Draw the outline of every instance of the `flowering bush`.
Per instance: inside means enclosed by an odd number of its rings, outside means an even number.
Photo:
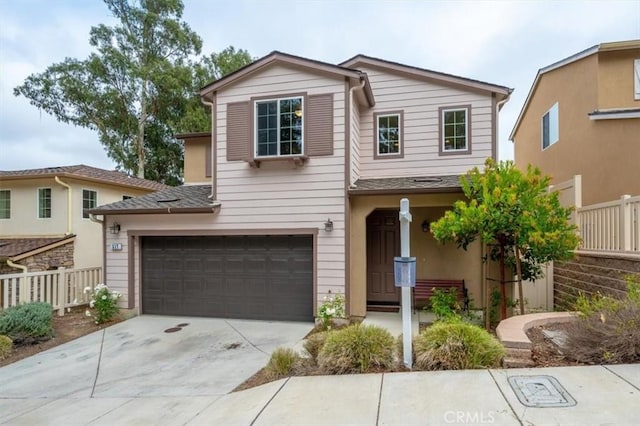
[[[97,325],[111,320],[118,311],[117,302],[121,295],[118,291],[110,291],[105,284],[98,284],[93,291],[92,299],[89,303],[89,308],[96,311],[93,315],[89,309],[85,312],[87,316],[93,316]],[[86,287],[84,292],[89,293],[92,291],[90,287]]]
[[[323,302],[318,311],[318,317],[324,329],[330,329],[334,318],[345,318],[345,301],[344,296],[340,294],[333,296],[330,294],[324,297]]]

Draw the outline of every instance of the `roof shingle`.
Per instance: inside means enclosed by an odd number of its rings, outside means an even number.
[[[84,165],[74,165],[72,166],[64,166],[22,170],[8,171],[0,171],[0,181],[5,180],[58,176],[61,177],[72,177],[80,179],[86,179],[99,182],[111,184],[115,184],[143,189],[159,191],[168,187],[164,184],[149,180],[130,176],[124,172],[112,170],[107,170]]]
[[[460,175],[448,175],[444,176],[431,176],[413,177],[391,178],[360,179],[355,182],[354,186],[349,189],[349,193],[356,195],[393,194],[406,192],[417,193],[450,192],[461,192]]]
[[[22,254],[60,242],[69,239],[71,242],[75,235],[69,235],[61,237],[56,237],[44,238],[40,237],[26,238],[6,238],[0,239],[0,259],[13,258]]]
[[[211,194],[211,185],[186,185],[188,186],[170,187],[164,190],[155,192],[141,196],[104,205],[88,211],[93,214],[141,214],[145,213],[149,214],[158,213],[198,213],[213,212],[214,208],[220,204],[209,198]]]

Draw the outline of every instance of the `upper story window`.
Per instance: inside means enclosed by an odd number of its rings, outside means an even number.
[[[89,218],[88,210],[97,207],[97,191],[83,189],[82,194],[82,208],[83,208],[82,212],[83,218]]]
[[[555,143],[559,140],[559,125],[558,104],[557,102],[542,116],[542,148],[543,150],[547,148]]]
[[[10,219],[11,215],[10,216],[11,208],[11,190],[0,190],[0,219]]]
[[[51,204],[52,199],[51,188],[38,188],[38,218],[51,218]]]
[[[634,99],[636,100],[640,100],[640,59],[635,59],[634,62]]]
[[[447,154],[466,154],[471,152],[470,119],[470,108],[469,104],[464,106],[448,107],[440,107],[440,130],[441,138],[439,151],[440,155]]]
[[[303,97],[298,97],[274,99],[255,101],[255,157],[262,157],[302,155],[304,151],[303,128]]]
[[[397,158],[403,156],[403,112],[389,112],[387,113],[378,113],[374,114],[374,119],[376,127],[374,139],[374,158]]]

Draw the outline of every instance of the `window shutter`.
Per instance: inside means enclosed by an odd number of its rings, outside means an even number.
[[[309,156],[320,156],[333,155],[333,94],[324,94],[322,95],[312,95],[308,96],[306,121],[306,154]]]
[[[250,136],[250,125],[249,102],[239,102],[237,103],[229,103],[227,106],[227,144],[226,148],[227,156],[227,161],[242,160],[248,160],[250,155],[250,149],[251,145]]]

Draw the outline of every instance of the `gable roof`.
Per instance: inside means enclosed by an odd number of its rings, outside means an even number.
[[[277,51],[272,51],[271,53],[219,79],[214,81],[203,87],[200,91],[200,95],[204,97],[257,71],[262,69],[267,66],[277,63],[304,68],[344,77],[359,81],[364,80],[366,83],[364,88],[367,101],[370,106],[376,105],[366,73],[356,70],[341,66]]]
[[[209,198],[212,191],[211,185],[185,185],[177,187],[169,187],[166,189],[141,196],[104,205],[89,210],[89,213],[94,214],[106,215],[111,214],[164,214],[187,213],[213,213],[215,209],[220,206],[220,203]]]
[[[563,67],[600,52],[617,51],[631,49],[640,49],[640,40],[632,40],[603,43],[592,46],[584,50],[560,60],[538,70],[538,71],[513,128],[508,139],[513,142],[515,134],[528,107],[532,97],[537,87],[542,76],[547,73]]]
[[[6,238],[0,239],[0,259],[10,259],[14,262],[30,256],[74,241],[75,235],[72,234],[61,237],[43,237],[21,238]]]
[[[9,171],[0,171],[0,181],[24,179],[50,177],[66,177],[91,181],[106,184],[118,185],[133,188],[155,191],[167,188],[167,185],[150,180],[137,178],[120,171],[108,170],[93,167],[80,164],[82,165],[65,166]]]
[[[501,95],[507,99],[514,89],[508,87],[468,78],[412,66],[359,54],[339,64],[345,67],[354,68],[361,64],[367,65],[386,70],[394,71],[409,75],[415,78],[433,80],[447,84],[452,85],[495,93]]]

